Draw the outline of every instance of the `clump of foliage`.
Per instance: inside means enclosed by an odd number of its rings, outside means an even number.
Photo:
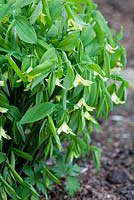
[[[108,114],[113,108],[114,104],[124,103],[126,96],[127,81],[117,72],[126,65],[126,57],[125,49],[121,46],[119,42],[122,37],[122,31],[113,37],[105,19],[91,0],[0,0],[0,199],[4,200],[9,199],[29,199],[33,200],[38,199],[41,194],[47,198],[47,190],[52,188],[52,183],[59,183],[61,178],[68,177],[66,183],[66,188],[72,196],[79,188],[79,184],[75,177],[78,175],[80,170],[78,166],[72,163],[73,159],[79,157],[84,153],[93,152],[93,158],[97,167],[99,168],[100,150],[90,142],[90,135],[93,128],[100,128],[98,121],[101,118],[107,118]]]

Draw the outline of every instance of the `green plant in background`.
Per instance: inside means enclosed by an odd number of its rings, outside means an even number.
[[[80,170],[78,166],[72,164],[73,158],[78,158],[84,153],[93,152],[93,157],[97,168],[100,168],[100,150],[90,142],[91,133],[93,128],[100,128],[98,121],[101,118],[107,118],[109,113],[113,108],[114,104],[124,103],[126,99],[126,89],[129,83],[117,72],[126,65],[126,56],[125,49],[121,46],[119,42],[122,37],[122,31],[113,37],[111,32],[103,16],[97,9],[95,4],[90,0],[0,0],[0,199],[4,200],[9,199],[29,199],[33,200],[38,199],[40,195],[44,195],[48,200],[47,190],[52,188],[52,183],[59,183],[61,178],[68,177],[66,181],[66,189],[72,196],[80,187],[75,177],[78,175]],[[47,163],[52,160],[52,166]],[[76,187],[72,188],[72,182]]]

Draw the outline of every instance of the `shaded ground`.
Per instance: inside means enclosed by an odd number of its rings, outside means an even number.
[[[123,25],[125,29],[125,35],[123,43],[127,49],[128,55],[128,65],[127,69],[122,73],[130,82],[130,86],[127,104],[124,106],[120,106],[113,111],[110,115],[108,120],[103,124],[103,133],[93,133],[93,140],[96,145],[102,148],[103,151],[102,156],[102,166],[100,171],[98,173],[95,169],[89,158],[80,162],[82,167],[82,172],[80,176],[81,190],[80,192],[76,194],[75,198],[70,198],[65,192],[62,186],[56,187],[51,194],[51,199],[58,200],[134,200],[134,105],[133,107],[134,99],[134,44],[133,40],[134,26],[134,4],[133,0],[117,0],[97,0],[94,2],[98,2],[100,8],[109,22],[110,26],[119,31],[121,25]]]

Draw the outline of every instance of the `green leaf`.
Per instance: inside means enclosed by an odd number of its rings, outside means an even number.
[[[46,103],[41,103],[37,105],[34,106],[27,111],[24,115],[20,121],[20,124],[25,124],[30,123],[41,120],[42,119],[53,112],[54,106],[54,104],[49,102],[44,102]]]
[[[17,128],[19,132],[20,133],[23,140],[25,143],[26,137],[26,135],[21,124],[18,122],[16,123],[17,127]]]
[[[38,1],[40,2],[36,5],[36,7],[33,12],[31,16],[30,17],[30,23],[33,24],[34,24],[37,19],[41,13],[42,11],[42,1]]]
[[[89,23],[88,26],[82,31],[81,35],[81,39],[84,45],[85,46],[89,44],[96,36],[96,34],[93,28]]]
[[[67,73],[64,79],[63,84],[63,85],[66,89],[67,90],[71,89],[73,87],[74,77],[74,71],[71,65],[72,64],[67,64]]]
[[[41,58],[40,63],[41,64],[47,60],[57,60],[57,57],[55,48],[51,48],[53,47],[49,48],[48,49],[43,55]]]
[[[73,165],[71,162],[70,167],[68,171],[69,175],[75,177],[73,176],[78,176],[80,173],[80,166],[79,166],[76,164]]]
[[[4,107],[8,108],[9,104],[9,101],[5,94],[5,92],[4,94],[1,90],[0,92],[0,107]]]
[[[0,164],[6,160],[7,158],[6,154],[2,152],[0,152]]]
[[[12,173],[14,177],[21,185],[25,186],[25,182],[24,181],[14,168],[13,169],[12,165],[10,165],[7,161],[6,163],[8,167]]]
[[[54,182],[58,184],[59,183],[59,179],[53,174],[52,173],[49,169],[48,171],[48,168],[44,166],[45,167],[43,167],[45,172],[46,172],[48,177]]]
[[[11,4],[1,4],[0,7],[0,20],[6,16],[8,13],[9,15],[9,12],[11,8]]]
[[[104,49],[104,68],[106,77],[110,78],[110,57],[108,53],[108,51],[107,53]]]
[[[10,185],[10,184],[6,182],[2,176],[0,174],[0,179],[3,184],[5,187],[4,186],[5,189],[9,195],[9,196],[13,198],[13,197],[17,197],[15,198],[20,199],[16,192],[15,191]]]
[[[27,43],[36,44],[37,42],[37,36],[35,31],[33,27],[24,16],[17,16],[16,19],[15,23],[16,27],[16,31],[18,35],[21,40]]]
[[[98,11],[94,11],[94,15],[95,19],[98,23],[103,31],[106,35],[107,36],[110,43],[111,44],[113,44],[113,40],[111,32],[104,17],[103,16],[100,11],[96,10]]]
[[[49,74],[40,74],[40,75],[36,77],[32,83],[31,90],[32,90],[41,83],[42,83],[47,76]]]
[[[65,51],[73,51],[76,45],[76,43],[78,39],[80,36],[80,32],[78,31],[76,31],[68,35],[60,42],[59,43],[57,47],[60,49],[64,50]]]
[[[19,9],[23,7],[32,3],[35,3],[39,0],[16,0],[16,1],[13,6],[13,9]]]
[[[66,189],[69,193],[72,198],[76,192],[80,191],[80,183],[79,183],[77,178],[75,177],[73,177],[69,176],[68,178],[67,176],[66,185]]]
[[[49,9],[52,21],[53,20],[54,20],[61,15],[63,8],[63,4],[62,0],[55,0],[51,1],[51,2],[49,6]]]
[[[22,116],[19,110],[16,106],[12,105],[11,104],[8,108],[8,113],[17,121],[21,121],[19,120],[23,117]]]
[[[0,194],[1,200],[7,200],[7,196],[6,192],[3,187],[0,187]]]
[[[52,118],[49,116],[48,117],[48,121],[49,129],[50,129],[52,133],[56,143],[57,143],[59,149],[61,149],[61,144],[60,139],[57,133],[55,125]]]
[[[129,88],[129,82],[125,79],[121,76],[123,75],[118,74],[120,73],[114,72],[111,76],[112,80],[116,81],[120,81],[123,82],[125,87],[128,88]]]
[[[48,80],[48,92],[50,97],[53,93],[56,85],[55,84],[56,80],[56,76],[55,73],[51,73]]]
[[[99,170],[101,165],[100,160],[101,156],[101,152],[100,148],[99,148],[96,146],[91,146],[91,150],[93,151],[93,157],[95,165],[97,169],[98,170]]]
[[[20,157],[21,157],[25,159],[30,161],[33,160],[33,157],[28,153],[15,148],[12,148],[13,152]]]
[[[9,57],[7,54],[6,58],[7,57],[9,63],[20,79],[22,79],[25,83],[27,80],[26,79],[17,65],[12,58],[13,57]]]
[[[89,68],[90,68],[96,72],[100,75],[104,77],[104,73],[102,69],[101,69],[99,65],[92,63],[93,64],[89,64]]]
[[[47,38],[52,39],[57,37],[59,33],[58,31],[59,31],[57,26],[53,24],[52,24],[48,32],[47,33]]]
[[[55,60],[47,60],[42,63],[38,65],[34,68],[33,69],[29,74],[32,75],[37,75],[41,73],[45,74],[49,73],[53,71],[55,67]]]
[[[116,35],[114,39],[117,43],[118,42],[123,39],[124,31],[122,26],[121,29],[119,33],[117,34]]]

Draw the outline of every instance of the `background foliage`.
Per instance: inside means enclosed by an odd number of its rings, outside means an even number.
[[[127,81],[117,72],[126,65],[126,54],[125,50],[119,43],[123,35],[122,31],[113,36],[103,16],[97,9],[95,4],[89,0],[33,0],[8,0],[10,1],[0,0],[0,195],[2,200],[11,199],[39,199],[39,195],[42,194],[48,199],[46,190],[51,189],[53,183],[59,183],[62,178],[68,177],[66,181],[66,188],[72,196],[80,187],[76,177],[81,170],[78,166],[72,164],[73,159],[79,157],[84,153],[93,152],[93,158],[98,169],[100,166],[100,150],[90,142],[90,135],[93,128],[100,128],[98,121],[101,118],[107,118],[108,114],[112,109],[114,104],[124,103],[126,99],[126,89],[128,85]]]

